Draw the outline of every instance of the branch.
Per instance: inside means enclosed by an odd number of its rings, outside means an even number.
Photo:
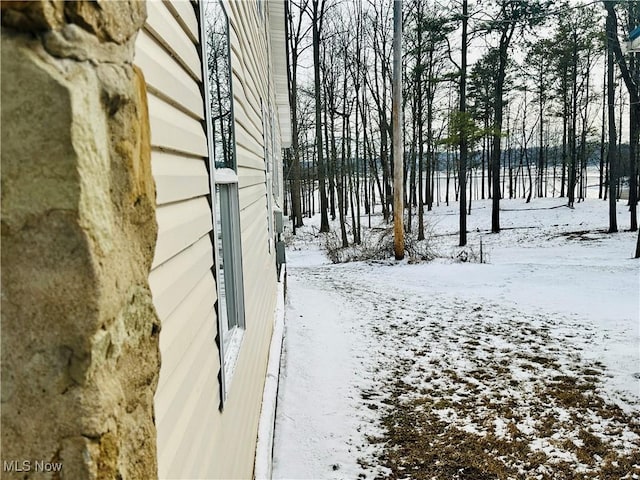
[[[607,37],[607,41],[611,42],[617,63],[620,69],[624,81],[630,96],[631,104],[635,104],[636,108],[640,108],[640,100],[638,90],[638,86],[635,82],[628,68],[627,63],[622,53],[619,41],[617,35],[612,38]],[[605,0],[603,3],[608,15],[610,15],[612,19],[614,30],[618,31],[617,15],[616,15],[613,3]]]

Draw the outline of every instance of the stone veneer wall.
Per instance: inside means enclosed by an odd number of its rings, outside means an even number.
[[[157,477],[156,444],[153,404],[159,369],[159,325],[147,281],[156,243],[155,190],[150,164],[150,137],[144,78],[133,65],[135,36],[146,18],[145,2],[68,2],[39,0],[26,2],[2,1],[1,63],[2,249],[1,361],[2,478],[123,479],[149,479]],[[44,475],[35,471],[36,462],[62,462],[62,471]]]

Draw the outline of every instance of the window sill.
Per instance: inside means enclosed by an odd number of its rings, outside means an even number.
[[[244,329],[237,327],[226,333],[226,341],[224,347],[224,372],[227,395],[231,385],[233,377],[245,332]]]

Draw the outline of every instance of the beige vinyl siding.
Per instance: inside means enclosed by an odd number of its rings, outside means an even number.
[[[167,61],[164,48],[153,39],[147,31],[141,31],[136,42],[137,49],[136,54],[136,63],[146,70],[157,72],[146,79],[149,90],[169,103],[183,109],[198,118],[202,118],[204,114],[202,99],[195,79],[188,74],[175,60]]]
[[[152,163],[157,192],[157,204],[164,204],[201,196],[207,195],[209,191],[209,175],[203,159],[192,158],[161,151],[154,151]]]
[[[157,218],[159,230],[154,261],[149,279],[156,309],[162,322],[160,345],[162,360],[159,383],[155,398],[159,478],[252,478],[257,431],[277,294],[274,248],[269,249],[269,210],[264,142],[272,133],[263,131],[263,108],[274,114],[276,168],[281,164],[278,113],[273,81],[267,77],[271,68],[269,32],[264,27],[272,7],[263,2],[264,16],[259,18],[256,1],[223,1],[229,19],[234,121],[239,197],[246,328],[232,377],[227,380],[227,395],[224,410],[220,410],[219,353],[215,340],[218,325],[215,312],[216,286],[213,274],[214,257],[206,133],[203,127],[205,111],[201,88],[203,79],[198,51],[199,28],[196,3],[185,1],[147,1],[148,20],[136,43],[136,63],[143,71],[147,82],[152,146],[152,167],[157,189]]]
[[[152,169],[156,183],[158,234],[154,261],[149,279],[155,305],[161,320],[160,348],[162,360],[159,383],[155,398],[159,478],[213,478],[210,460],[214,444],[213,434],[219,430],[219,353],[216,345],[217,321],[215,313],[216,287],[212,272],[214,255],[211,241],[212,217],[209,200],[210,182],[207,166],[208,151],[206,134],[203,128],[204,104],[201,92],[202,74],[197,47],[199,28],[193,3],[186,1],[173,2],[147,2],[148,20],[136,43],[136,63],[143,71],[147,83],[152,147]]]
[[[217,437],[213,461],[217,478],[252,478],[253,462],[270,339],[272,332],[277,290],[274,251],[268,252],[267,208],[261,102],[268,103],[267,73],[269,69],[266,50],[265,25],[258,20],[256,1],[223,2],[229,19],[232,78],[233,84],[236,154],[237,159],[245,304],[246,332],[229,390],[222,420],[224,435]]]
[[[180,22],[175,18],[175,8],[168,7],[169,2],[152,1],[147,3],[148,7],[148,16],[145,26],[145,30],[150,33],[183,68],[194,78],[201,81],[202,75],[200,60],[197,51],[193,46],[198,40],[193,38],[192,32],[188,29],[183,28]],[[189,7],[188,2],[184,0],[185,5],[180,9],[184,11]]]
[[[158,236],[153,266],[159,265],[174,256],[177,252],[181,252],[192,245],[194,239],[202,238],[212,230],[212,219],[209,204],[205,196],[164,205],[157,210]]]

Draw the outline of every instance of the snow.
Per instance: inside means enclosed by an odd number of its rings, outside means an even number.
[[[263,397],[261,413],[259,422],[254,473],[256,480],[264,480],[272,477],[272,458],[276,408],[282,341],[284,333],[284,318],[285,314],[284,293],[285,269],[281,270],[279,279],[277,301],[274,318],[274,325],[269,354]]]
[[[618,204],[620,233],[607,235],[608,203],[591,198],[570,210],[558,199],[502,200],[501,234],[489,234],[491,201],[475,201],[468,223],[468,255],[477,257],[481,240],[486,263],[457,262],[457,205],[435,207],[424,216],[434,235],[429,241],[440,257],[431,262],[385,260],[332,264],[322,250],[323,237],[316,232],[320,219],[313,217],[289,242],[287,254],[287,303],[273,454],[273,479],[347,479],[383,477],[391,472],[379,459],[386,448],[384,419],[399,405],[417,405],[414,410],[433,413],[435,419],[472,436],[524,440],[532,451],[542,451],[547,459],[531,478],[552,478],[558,461],[571,465],[575,472],[595,472],[598,467],[578,458],[565,441],[582,448],[586,430],[619,456],[640,450],[637,424],[625,425],[619,418],[640,417],[640,296],[639,261],[632,259],[637,233],[628,232],[628,213],[623,203]],[[584,397],[562,399],[561,390],[574,383],[584,387]],[[598,405],[617,405],[626,417],[608,417]],[[521,459],[504,459],[504,463],[525,472]],[[552,422],[554,433],[544,432],[543,421]],[[589,408],[576,408],[576,401],[589,401]],[[405,387],[396,395],[391,385],[399,383]],[[640,471],[639,466],[627,475],[633,479]]]

